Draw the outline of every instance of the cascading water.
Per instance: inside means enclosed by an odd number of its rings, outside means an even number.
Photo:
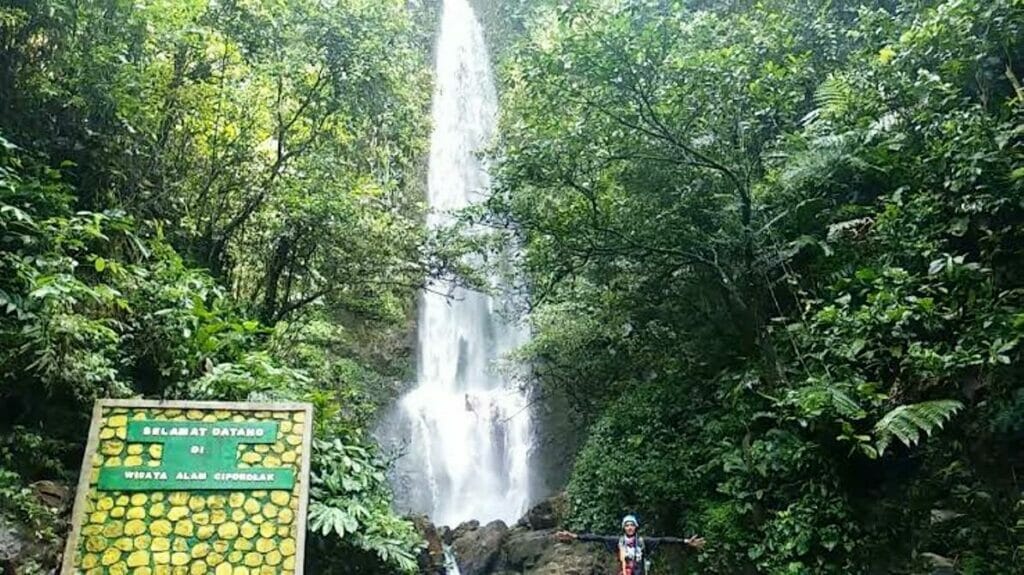
[[[514,521],[529,505],[529,462],[532,434],[526,394],[495,370],[496,362],[527,339],[526,331],[502,319],[500,298],[435,283],[432,292],[450,292],[451,297],[429,292],[422,297],[418,311],[418,386],[399,402],[397,418],[388,425],[402,438],[406,453],[396,468],[398,503],[409,510],[428,514],[435,523],[453,525],[468,519]],[[445,0],[436,53],[436,84],[432,107],[433,128],[428,175],[429,226],[436,227],[449,223],[450,213],[485,197],[489,187],[487,171],[478,154],[492,138],[497,113],[496,94],[482,30],[467,0]]]
[[[444,561],[445,575],[461,575],[461,571],[458,565],[454,552],[449,545],[445,545],[443,549],[444,555]]]

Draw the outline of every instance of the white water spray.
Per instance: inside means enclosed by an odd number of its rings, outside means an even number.
[[[529,504],[529,461],[532,439],[531,421],[525,391],[512,385],[495,370],[495,364],[510,351],[526,341],[525,330],[502,320],[500,300],[475,292],[455,288],[452,299],[430,292],[420,301],[418,331],[418,386],[399,402],[399,421],[392,423],[407,445],[407,454],[397,465],[399,503],[413,511],[427,513],[435,523],[451,525],[470,519],[515,521]],[[493,136],[497,109],[497,99],[482,29],[467,0],[445,0],[436,55],[436,84],[432,107],[433,126],[429,165],[428,200],[432,211],[427,221],[433,228],[448,223],[450,213],[485,198],[489,187],[487,171],[478,154]],[[434,284],[432,289],[446,293],[450,286]]]
[[[444,551],[444,561],[445,575],[461,575],[461,571],[458,565],[454,552],[449,545],[445,545],[443,549]]]

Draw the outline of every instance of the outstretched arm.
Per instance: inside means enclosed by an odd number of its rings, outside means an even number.
[[[571,541],[594,542],[617,542],[620,536],[610,535],[602,535],[586,533],[576,533],[568,531],[559,531],[554,534],[555,539],[565,542]]]
[[[705,539],[697,536],[687,538],[667,537],[645,537],[644,541],[651,551],[661,544],[683,544],[691,548],[701,550],[705,544]]]
[[[568,531],[559,531],[554,534],[555,538],[563,542],[575,541],[586,542],[596,542],[604,544],[606,548],[612,551],[617,550],[619,536],[611,535],[603,535],[584,533],[579,534]]]

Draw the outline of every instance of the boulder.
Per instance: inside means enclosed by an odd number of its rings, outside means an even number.
[[[14,565],[28,547],[29,542],[17,527],[8,523],[0,516],[0,567],[3,567],[0,572],[6,573],[7,566]]]
[[[954,575],[955,571],[955,562],[949,558],[930,552],[920,553],[920,557],[933,569],[929,575]],[[933,509],[933,519],[935,514]]]
[[[453,529],[448,529],[447,527],[443,527],[444,538],[443,540],[445,544],[450,545],[457,539],[460,538],[469,532],[479,529],[480,525],[479,521],[475,520],[471,520],[460,524]]]
[[[544,500],[537,504],[528,511],[517,524],[533,530],[541,530],[552,529],[561,524],[566,512],[567,500],[563,493]]]
[[[17,574],[33,572],[49,572],[50,567],[56,565],[63,541],[59,539],[49,540],[41,540],[34,536],[31,527],[0,517],[0,573],[7,574]]]
[[[606,575],[617,571],[615,556],[600,545],[558,542],[553,536],[555,531],[551,529],[537,531],[519,527],[509,533],[505,540],[495,573],[513,573],[523,575]]]
[[[495,570],[505,538],[509,530],[503,521],[493,521],[484,526],[479,526],[479,522],[473,521],[459,526],[452,533],[453,538],[451,545],[462,575],[491,575]]]
[[[433,531],[444,545],[450,545],[462,575],[604,575],[617,572],[616,556],[600,544],[574,542],[562,543],[555,539],[554,534],[567,514],[567,500],[563,493],[542,501],[534,506],[510,530],[502,521],[495,521],[481,527],[480,521],[467,521],[451,529],[440,527]],[[444,546],[440,550],[443,557]]]
[[[502,550],[500,567],[515,572],[521,572],[526,569],[533,568],[544,556],[548,555],[548,550],[558,543],[553,537],[553,531],[533,531],[523,528],[516,528],[509,535]]]
[[[442,537],[439,531],[427,517],[422,515],[409,518],[417,531],[427,544],[420,552],[417,558],[417,562],[422,574],[444,574],[444,550]]]
[[[67,508],[71,502],[71,492],[67,485],[55,481],[47,480],[41,480],[28,485],[39,501],[45,506],[59,512]]]

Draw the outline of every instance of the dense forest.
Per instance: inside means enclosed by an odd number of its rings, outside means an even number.
[[[390,511],[390,492],[365,428],[409,368],[405,340],[415,291],[430,271],[418,184],[428,128],[432,12],[407,10],[402,2],[299,2],[213,3],[202,1],[57,1],[5,2],[0,10],[0,339],[0,495],[4,512],[27,524],[39,540],[51,543],[64,533],[67,509],[49,510],[34,496],[41,480],[75,483],[94,399],[138,396],[179,399],[302,399],[316,406],[315,491],[310,511],[312,572],[329,573],[344,566],[318,565],[316,559],[344,553],[348,566],[386,561],[398,568],[410,568],[418,539],[410,524]]]
[[[650,532],[701,533],[709,544],[674,569],[683,574],[1024,573],[1024,3],[1020,0],[722,0],[527,0],[476,2],[489,33],[501,102],[499,132],[489,151],[494,190],[449,230],[429,230],[424,222],[424,164],[430,130],[431,52],[440,3],[396,0],[207,1],[203,0],[8,0],[0,3],[0,530],[16,530],[38,546],[16,573],[49,573],[56,564],[93,403],[101,397],[310,401],[317,408],[307,573],[415,572],[421,535],[391,507],[387,458],[369,433],[376,418],[410,380],[416,298],[428,277],[450,277],[478,287],[492,253],[518,250],[523,316],[534,336],[516,355],[533,369],[536,402],[563,405],[582,438],[565,488],[568,528],[608,531],[625,512],[639,512]]]
[[[710,543],[698,573],[918,573],[947,564],[962,573],[1024,573],[1024,502],[1021,489],[1024,412],[1020,340],[1024,326],[1024,88],[1024,4],[1015,1],[769,2],[574,2],[535,11],[503,63],[503,124],[496,150],[498,187],[481,218],[513,230],[524,244],[535,339],[523,353],[535,363],[544,386],[563,390],[589,423],[589,437],[577,458],[568,488],[574,524],[596,528],[629,509],[644,510],[657,531],[703,533]]]

